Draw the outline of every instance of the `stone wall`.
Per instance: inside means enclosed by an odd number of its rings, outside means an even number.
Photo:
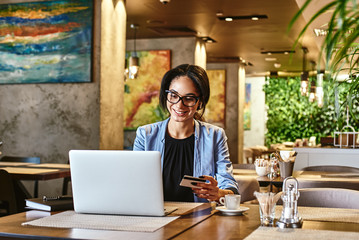
[[[99,73],[100,34],[99,29],[99,12],[95,10],[93,57],[93,74],[91,83],[79,83],[59,84],[55,83],[47,84],[24,84],[0,85],[0,137],[3,142],[2,150],[3,155],[30,156],[36,156],[41,158],[41,162],[60,163],[68,163],[68,151],[71,149],[98,149],[99,145],[99,86],[100,82]],[[62,179],[47,181],[40,181],[39,188],[39,195],[46,194],[60,194],[62,186]],[[99,7],[100,1],[96,0],[96,10],[100,9]]]

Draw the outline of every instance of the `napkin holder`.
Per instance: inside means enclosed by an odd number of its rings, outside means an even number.
[[[282,213],[280,218],[276,223],[277,227],[282,228],[301,228],[302,226],[303,221],[301,217],[299,216],[297,206],[297,201],[300,195],[298,188],[298,180],[293,177],[288,177],[284,179],[282,190],[283,188],[283,192],[281,197],[283,201],[283,208]]]

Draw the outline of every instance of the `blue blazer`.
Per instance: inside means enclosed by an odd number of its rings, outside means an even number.
[[[194,171],[193,176],[198,177],[204,175],[208,175],[214,177],[218,182],[218,187],[222,189],[229,189],[238,194],[238,185],[232,174],[233,170],[232,164],[229,158],[229,151],[227,143],[227,137],[224,130],[222,128],[203,122],[195,120],[195,132],[194,155]],[[139,127],[137,130],[133,150],[136,151],[159,151],[161,154],[161,164],[163,168],[163,161],[165,142],[165,135],[169,118],[163,121]],[[202,202],[207,200],[199,198],[194,196],[196,202]]]

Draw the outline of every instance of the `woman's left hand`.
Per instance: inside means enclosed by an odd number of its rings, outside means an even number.
[[[222,197],[227,194],[232,194],[234,193],[230,190],[226,190],[220,189],[218,187],[218,183],[213,177],[204,175],[203,178],[204,179],[208,180],[210,182],[204,183],[198,183],[197,186],[200,187],[201,187],[201,189],[197,188],[192,188],[193,191],[197,196],[198,197],[207,199],[209,201],[218,201],[220,197]]]

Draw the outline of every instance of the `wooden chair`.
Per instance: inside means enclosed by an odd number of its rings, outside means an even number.
[[[249,148],[244,148],[243,151],[243,155],[245,156],[243,156],[246,161],[247,165],[248,164],[254,163],[253,156],[253,151]]]
[[[0,160],[0,161],[7,162],[20,162],[29,163],[40,164],[40,162],[41,162],[39,157],[27,157],[9,156],[3,156]],[[37,198],[38,196],[38,181],[35,181],[34,186],[34,198]]]
[[[63,195],[68,195],[68,185],[70,181],[71,183],[71,177],[65,177],[63,181],[62,194]]]
[[[309,188],[307,189],[299,189],[300,193],[300,196],[297,203],[299,207],[300,206],[316,207],[337,208],[359,209],[359,191],[347,189],[335,188]]]
[[[63,195],[68,195],[68,186],[71,181],[71,177],[66,177],[63,179],[62,194]],[[69,161],[67,161],[67,164],[69,164]]]
[[[3,216],[17,213],[18,211],[14,185],[11,175],[6,171],[2,169],[0,169],[0,210],[1,208],[0,216]]]

